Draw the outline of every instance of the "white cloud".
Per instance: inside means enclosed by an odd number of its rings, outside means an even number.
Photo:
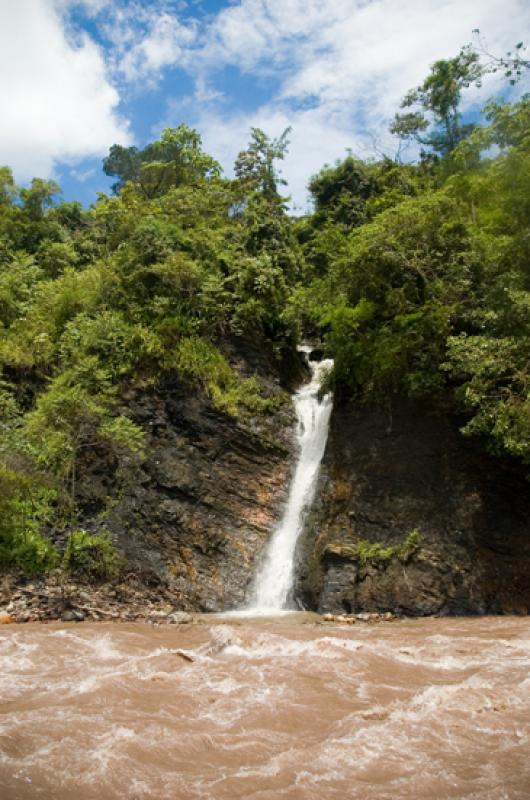
[[[34,174],[49,175],[57,161],[77,162],[85,157],[103,155],[113,142],[129,143],[127,123],[117,115],[119,91],[139,93],[154,86],[168,68],[180,66],[195,78],[195,96],[172,99],[164,124],[177,124],[184,116],[201,130],[207,147],[228,169],[247,140],[249,127],[255,124],[273,135],[292,125],[291,148],[283,169],[296,204],[305,204],[305,182],[325,162],[343,156],[347,146],[362,157],[374,153],[373,139],[391,155],[396,149],[386,130],[403,94],[422,80],[434,60],[452,56],[470,39],[472,28],[480,27],[494,53],[502,54],[518,40],[530,38],[526,0],[381,0],[230,0],[216,15],[201,15],[199,4],[159,0],[0,0],[0,67],[5,77],[0,87],[3,118],[0,128],[0,161],[13,165],[20,180]],[[245,100],[248,111],[243,112],[237,80],[218,80],[226,65],[253,79],[267,98],[258,108],[249,96],[247,79]],[[105,52],[79,30],[75,13],[81,9],[97,27],[99,40],[105,43]],[[492,83],[481,92],[473,90],[466,93],[466,105],[481,103]]]
[[[177,12],[186,6],[185,0],[54,0],[65,16],[71,15],[74,20],[76,11],[81,10],[95,21],[99,37],[105,42],[107,65],[118,82],[127,84],[137,92],[142,92],[155,86],[166,67],[184,66],[197,38],[198,20],[190,17],[183,23]]]
[[[58,9],[64,12],[76,7],[82,8],[90,17],[94,17],[101,13],[103,10],[108,8],[112,0],[55,0]]]
[[[351,9],[352,0],[336,0],[332,3],[312,0],[242,0],[242,2],[229,6],[219,13],[208,29],[203,54],[207,62],[214,64],[220,61],[235,64],[243,70],[251,71],[257,68],[278,69],[283,65],[296,63],[300,52],[298,48],[303,45],[304,39],[312,38],[317,31]]]
[[[119,69],[127,80],[148,79],[152,80],[159,76],[163,68],[175,65],[185,60],[188,50],[194,42],[196,37],[195,25],[182,25],[178,18],[165,11],[149,19],[149,29],[146,35],[142,36],[123,56],[119,63]]]
[[[406,91],[421,82],[436,59],[451,57],[471,38],[473,29],[479,27],[488,39],[491,50],[501,55],[522,38],[529,39],[529,23],[526,0],[397,0],[243,0],[220,11],[205,33],[201,50],[192,62],[201,80],[212,79],[219,67],[228,64],[265,82],[273,76],[280,88],[259,110],[243,115],[237,113],[237,96],[234,100],[235,114],[205,108],[202,101],[196,105],[196,122],[211,150],[225,165],[245,143],[250,125],[258,125],[274,135],[288,125],[293,125],[292,144],[284,169],[295,202],[305,206],[305,186],[309,177],[326,162],[342,156],[348,146],[361,156],[375,155],[374,140],[390,155],[397,149],[388,132],[388,125]],[[482,91],[469,90],[463,103],[468,107],[481,103],[496,86],[489,80]]]
[[[202,52],[203,69],[214,70],[222,63],[237,65],[243,70],[269,75],[275,73],[283,82],[279,98],[298,102],[310,97],[322,104],[334,105],[353,100],[360,111],[388,113],[395,108],[404,92],[423,78],[433,60],[453,56],[470,39],[472,30],[479,26],[488,37],[492,49],[501,54],[529,31],[528,10],[525,0],[450,0],[300,0],[241,0],[238,4],[221,11],[207,32]]]
[[[71,169],[69,174],[81,183],[87,182],[86,181],[95,175],[96,171],[95,167],[91,167],[93,168],[88,168],[84,170]]]
[[[0,86],[0,106],[2,110],[2,122],[0,126],[0,162],[12,166],[17,179],[23,181],[35,176],[49,177],[58,161],[74,162],[87,157],[104,155],[113,142],[128,143],[130,138],[127,123],[115,112],[120,98],[108,79],[103,54],[86,35],[74,44],[67,39],[61,18],[51,0],[18,0],[0,3],[0,72],[3,76]]]

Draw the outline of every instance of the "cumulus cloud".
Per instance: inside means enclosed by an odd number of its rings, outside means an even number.
[[[165,67],[185,66],[194,46],[199,26],[198,18],[190,17],[183,21],[178,12],[188,4],[182,0],[53,0],[64,15],[73,17],[80,10],[95,22],[98,36],[105,45],[108,68],[121,86],[134,84],[136,91],[140,92],[153,88],[161,77]]]
[[[365,158],[381,150],[394,155],[397,143],[388,135],[388,125],[406,91],[421,82],[436,59],[453,57],[470,38],[473,29],[479,27],[486,35],[492,51],[502,54],[529,31],[526,0],[429,0],[310,0],[243,0],[220,11],[203,36],[202,46],[192,63],[201,80],[212,77],[221,65],[237,66],[241,71],[265,82],[273,76],[279,87],[262,107],[244,115],[217,108],[208,109],[197,102],[196,121],[213,153],[225,163],[245,142],[249,126],[256,124],[275,135],[285,126],[293,126],[291,150],[283,168],[296,204],[305,206],[307,178],[325,163],[343,155],[347,147]],[[477,107],[495,88],[495,81],[487,81],[483,89],[467,91],[464,106]]]
[[[296,204],[304,206],[306,180],[326,162],[342,156],[348,147],[365,158],[380,149],[392,155],[397,145],[388,134],[388,124],[405,92],[422,81],[434,60],[454,56],[479,26],[493,51],[501,55],[518,40],[530,38],[526,0],[350,0],[228,0],[217,13],[204,14],[201,2],[164,0],[7,0],[0,2],[0,61],[4,77],[0,89],[3,117],[0,133],[0,162],[12,163],[20,180],[34,174],[49,175],[57,161],[77,162],[85,157],[103,155],[113,142],[129,143],[128,124],[118,115],[119,92],[126,98],[152,89],[170,68],[181,67],[196,81],[194,96],[170,98],[166,113],[154,130],[186,120],[199,127],[207,147],[228,169],[247,139],[250,126],[257,126],[276,136],[287,126],[293,126],[291,149],[283,168]],[[468,90],[465,96],[466,107],[477,107],[496,86],[490,81],[482,91]],[[245,78],[245,112],[239,91],[238,73]],[[82,30],[82,17],[91,21],[92,38]],[[253,100],[250,87],[254,81],[262,101]]]
[[[108,10],[112,0],[55,0],[57,9],[64,13],[76,7],[83,9],[89,17],[94,17],[100,14],[103,9]]]
[[[0,4],[0,70],[3,77],[0,86],[0,105],[2,109],[2,123],[0,127],[0,163],[11,165],[18,180],[26,180],[35,175],[49,177],[58,161],[74,162],[84,158],[104,154],[113,142],[128,143],[130,139],[127,123],[117,114],[118,94],[108,80],[104,58],[97,46],[85,34],[73,43],[67,36],[56,6],[49,0],[19,0]]]
[[[196,37],[196,33],[194,24],[183,25],[176,16],[163,12],[150,19],[149,30],[124,54],[119,63],[119,69],[127,80],[131,81],[139,79],[150,80],[156,79],[165,67],[174,66],[180,62],[185,63],[187,54]]]

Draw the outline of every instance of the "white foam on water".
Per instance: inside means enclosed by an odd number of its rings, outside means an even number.
[[[321,659],[332,660],[347,658],[349,654],[362,648],[362,643],[357,641],[347,641],[330,637],[324,637],[315,641],[289,639],[281,636],[259,634],[247,643],[240,641],[233,642],[226,646],[224,654],[250,660],[287,659],[304,659],[308,656]]]
[[[523,787],[530,785],[530,705],[527,637],[530,628],[525,620],[426,620],[329,630],[317,624],[296,625],[279,620],[265,623],[136,630],[118,625],[111,630],[88,626],[57,638],[53,629],[29,627],[6,632],[16,644],[2,648],[11,660],[17,649],[33,662],[33,675],[12,670],[10,678],[27,696],[1,717],[0,780],[7,797],[93,800],[98,796],[111,800],[151,800],[155,798],[215,798],[219,800],[319,800],[367,800],[430,800],[434,797],[472,800],[527,800]],[[94,676],[93,694],[75,695],[75,686]],[[189,663],[175,655],[183,651],[196,659]],[[435,631],[451,631],[450,636],[431,636]],[[24,640],[37,647],[24,649]],[[30,676],[35,688],[26,689]],[[504,639],[494,639],[497,628]]]

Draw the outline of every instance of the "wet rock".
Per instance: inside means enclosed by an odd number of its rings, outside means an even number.
[[[358,622],[372,623],[388,621],[396,619],[396,617],[392,612],[376,613],[361,612],[354,615],[337,614],[327,613],[321,616],[324,622],[331,622],[339,624],[343,624],[352,625]]]
[[[164,374],[156,388],[129,390],[127,398],[127,414],[146,429],[148,457],[103,520],[92,512],[98,501],[92,493],[103,472],[112,480],[113,467],[102,459],[102,454],[85,451],[78,467],[78,501],[82,510],[82,526],[95,533],[103,526],[108,529],[125,557],[129,584],[136,580],[136,587],[145,601],[148,587],[158,587],[158,598],[171,591],[178,609],[219,611],[235,607],[243,602],[262,552],[281,513],[296,455],[294,416],[288,403],[275,414],[251,419],[230,417],[213,408],[208,398],[184,384],[174,372]],[[226,356],[245,377],[257,373],[264,382],[265,391],[272,392],[279,390],[280,376],[272,357],[238,343],[227,348]],[[109,484],[106,491],[108,496],[118,495],[118,489]],[[134,600],[120,595],[115,598],[132,605]]]
[[[82,622],[85,618],[85,612],[79,609],[67,609],[61,613],[61,617],[62,621],[67,622]]]
[[[179,624],[189,624],[193,622],[193,616],[186,612],[174,612],[169,614],[167,618],[170,623]]]
[[[520,465],[488,456],[472,441],[459,434],[460,421],[453,419],[446,409],[436,410],[417,403],[395,400],[391,409],[338,404],[334,410],[314,507],[310,513],[297,550],[298,569],[296,593],[305,607],[334,615],[368,612],[411,616],[526,612],[530,607],[530,486]],[[360,541],[398,551],[409,532],[416,530],[421,534],[421,545],[408,556],[359,560],[357,547]]]
[[[14,621],[10,614],[6,611],[0,611],[0,625],[9,624],[13,623]]]
[[[150,608],[148,612],[148,616],[154,618],[159,618],[157,619],[165,618],[167,617],[167,613],[163,610],[154,608]]]
[[[352,616],[340,615],[328,613],[324,614],[322,618],[324,622],[331,622],[341,624],[345,624],[352,625],[356,623],[356,618]]]

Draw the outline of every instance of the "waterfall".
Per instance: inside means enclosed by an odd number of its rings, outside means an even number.
[[[323,377],[333,366],[331,359],[318,362],[309,361],[312,379],[295,393],[294,402],[298,422],[297,435],[299,447],[299,456],[283,516],[268,545],[263,563],[256,577],[253,597],[246,612],[259,614],[276,613],[288,607],[293,582],[294,562],[296,543],[303,526],[305,511],[310,507],[314,497],[320,464],[323,456],[328,434],[329,422],[332,406],[332,397],[329,393],[319,400],[319,392]],[[303,346],[300,351],[311,353],[311,348]]]

